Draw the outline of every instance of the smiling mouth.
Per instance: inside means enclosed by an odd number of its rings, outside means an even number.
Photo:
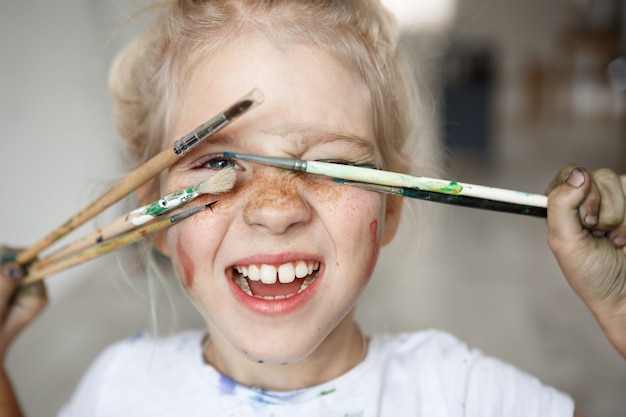
[[[237,265],[233,267],[233,280],[238,287],[248,295],[261,299],[270,301],[287,299],[296,295],[302,292],[318,278],[320,262],[306,261],[301,261],[293,262],[277,265],[260,264],[244,265]]]

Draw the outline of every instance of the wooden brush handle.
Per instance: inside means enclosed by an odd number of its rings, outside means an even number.
[[[32,262],[40,252],[76,228],[97,215],[110,206],[115,203],[174,163],[178,158],[241,115],[262,102],[263,98],[261,91],[256,88],[227,109],[176,141],[172,149],[166,149],[145,163],[77,214],[41,240],[26,250],[18,254],[16,261],[23,266]]]
[[[155,233],[162,231],[208,208],[212,208],[218,201],[215,201],[210,203],[196,207],[181,213],[142,226],[138,228],[116,237],[108,241],[96,244],[88,248],[83,251],[60,260],[55,263],[43,265],[39,262],[35,262],[29,267],[28,274],[20,283],[22,285],[27,285],[40,280],[47,276],[80,264],[92,259],[105,255],[113,251],[127,246]]]
[[[151,224],[138,228],[108,242],[96,245],[78,254],[51,264],[41,266],[36,262],[29,271],[28,274],[21,282],[23,286],[40,280],[47,276],[83,263],[87,261],[104,255],[133,243],[145,237],[163,230],[169,227],[173,224],[169,217]]]
[[[172,149],[166,149],[139,167],[90,204],[48,235],[32,246],[18,254],[16,260],[21,265],[27,264],[34,260],[38,254],[40,252],[73,230],[80,226],[129,194],[174,163],[179,158]]]
[[[76,253],[97,243],[108,240],[113,237],[132,230],[135,226],[130,222],[126,221],[125,217],[120,217],[104,227],[100,228],[84,237],[69,244],[43,259],[38,260],[37,263],[38,267],[42,267],[56,262],[73,253]]]

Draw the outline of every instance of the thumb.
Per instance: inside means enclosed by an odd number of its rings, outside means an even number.
[[[563,169],[561,173],[553,183],[548,198],[548,232],[550,247],[558,254],[559,249],[569,247],[573,245],[579,246],[578,250],[583,250],[586,242],[588,242],[589,232],[584,226],[584,224],[592,225],[597,220],[582,213],[581,206],[592,204],[594,199],[590,199],[591,183],[590,173],[578,166],[570,166]]]

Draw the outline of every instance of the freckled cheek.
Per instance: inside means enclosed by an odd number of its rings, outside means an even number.
[[[384,215],[384,198],[379,195],[359,190],[350,189],[344,196],[343,202],[338,211],[339,215],[346,221],[353,222],[358,229],[354,233],[358,236],[354,241],[361,242],[361,248],[356,250],[363,254],[368,253],[367,257],[365,261],[366,268],[363,277],[365,282],[368,282],[372,275],[376,265],[379,254],[381,244],[380,239]]]
[[[369,281],[376,265],[381,245],[380,239],[385,199],[379,195],[354,188],[331,183],[325,183],[317,186],[315,190],[317,200],[323,207],[324,216],[331,216],[338,227],[337,229],[354,236],[352,240],[357,246],[352,249],[359,253],[367,253],[365,274],[363,276],[365,282]],[[336,238],[344,239],[348,236],[344,235]],[[345,225],[353,225],[345,230]]]
[[[309,189],[313,196],[315,204],[319,206],[325,215],[338,216],[345,220],[351,220],[363,215],[363,210],[367,207],[369,199],[363,199],[363,191],[354,188],[349,186],[337,184],[327,179],[318,179],[311,182]]]
[[[222,239],[224,231],[220,226],[224,224],[223,217],[217,212],[211,212],[206,210],[175,226],[168,231],[168,245],[172,254],[172,261],[178,277],[187,289],[192,289],[197,282],[198,277],[204,275],[212,267],[208,264],[215,261],[215,254]]]

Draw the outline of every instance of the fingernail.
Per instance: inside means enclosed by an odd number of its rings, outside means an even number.
[[[586,225],[594,226],[595,225],[598,223],[598,217],[597,215],[589,214],[587,215],[586,215],[584,220],[585,220]]]
[[[565,180],[569,185],[575,188],[580,188],[585,182],[585,176],[583,172],[580,168],[574,168],[568,175]]]
[[[592,232],[592,236],[600,238],[606,236],[606,232],[600,230],[596,230]]]
[[[622,247],[626,245],[626,237],[624,236],[618,236],[613,239],[613,242],[616,247]]]
[[[3,273],[7,276],[17,281],[21,280],[25,275],[25,269],[18,265],[8,265],[3,268]]]

